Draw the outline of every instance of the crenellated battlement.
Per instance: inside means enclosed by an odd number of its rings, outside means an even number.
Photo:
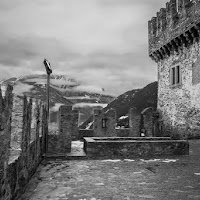
[[[187,46],[199,39],[200,35],[200,0],[169,0],[171,1],[166,3],[166,8],[161,8],[159,12],[157,12],[156,17],[152,17],[152,19],[148,22],[149,46],[149,56],[157,62],[170,55],[173,51],[179,52],[179,47],[183,46]]]

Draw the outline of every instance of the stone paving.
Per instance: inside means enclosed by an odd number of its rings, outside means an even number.
[[[19,200],[101,200],[130,200],[134,199],[138,200],[142,199],[165,200],[184,200],[195,199],[200,200],[200,140],[190,141],[190,156],[180,156],[165,158],[129,160],[131,159],[117,160],[65,160],[43,161],[28,186],[24,195]]]

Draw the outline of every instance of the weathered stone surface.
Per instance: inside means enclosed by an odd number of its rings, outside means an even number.
[[[59,111],[59,134],[57,135],[49,135],[48,142],[48,152],[51,153],[55,154],[58,153],[58,154],[63,153],[67,153],[71,151],[71,143],[72,139],[74,139],[78,138],[78,120],[79,114],[77,111],[73,110],[72,111],[72,106],[60,106]]]
[[[175,138],[185,137],[190,138],[200,138],[200,125],[199,121],[200,113],[200,84],[199,64],[200,62],[200,45],[199,41],[200,35],[200,1],[178,0],[179,1],[172,0],[166,4],[166,9],[161,9],[156,18],[152,18],[149,22],[149,55],[157,62],[158,66],[158,110],[161,115],[160,119],[163,123],[163,135],[170,135]],[[171,68],[176,65],[180,67],[180,75],[179,73],[180,80],[178,84],[173,86],[170,82],[170,74]]]
[[[72,133],[72,140],[77,140],[79,135],[78,134],[79,130],[78,126],[79,112],[78,110],[72,110],[73,116],[72,121],[73,121],[71,133]]]
[[[99,109],[95,109],[97,110],[94,110],[94,114],[93,118],[94,120],[93,124],[94,128],[94,136],[100,136],[98,137],[104,136],[109,137],[116,136],[115,125],[116,127],[116,111],[114,109],[110,109],[106,112],[104,114],[104,111]]]
[[[129,121],[130,131],[130,135],[128,136],[136,137],[140,136],[141,126],[141,112],[140,114],[137,110],[137,108],[133,107],[135,108],[131,108],[129,112]]]
[[[11,124],[12,108],[13,104],[12,99],[12,87],[8,85],[5,90],[5,95],[0,95],[1,96],[0,101],[1,112],[0,115],[1,121],[0,140],[0,199],[3,200],[9,200],[11,197],[10,187],[7,179],[8,175],[7,168],[8,170],[9,152],[11,137]]]
[[[79,129],[79,135],[78,139],[82,139],[84,137],[94,137],[94,130],[92,129]]]
[[[129,112],[129,128],[122,128],[116,127],[116,113],[114,109],[108,110],[105,114],[102,109],[98,109],[94,110],[93,123],[93,129],[91,129],[79,130],[79,138],[86,137],[111,137],[115,136],[120,137],[139,137],[141,133],[141,129],[144,129],[146,133],[146,136],[153,136],[155,131],[154,127],[156,122],[154,119],[153,115],[154,113],[152,108],[148,108],[144,109],[141,113],[135,108],[131,108]],[[104,121],[105,119],[104,124],[103,123],[103,119]],[[155,135],[158,136],[160,135]]]
[[[145,136],[150,137],[154,136],[153,135],[153,109],[154,108],[150,107],[145,109],[141,112],[142,117],[141,128],[143,128],[145,131]]]
[[[23,122],[23,98],[19,96],[14,95],[13,98],[13,106],[12,115],[11,132],[11,148],[14,149],[21,149],[22,132]]]
[[[86,153],[89,158],[126,158],[147,157],[151,157],[169,155],[188,155],[189,153],[189,145],[188,141],[184,140],[172,140],[164,138],[151,138],[151,137],[147,139],[145,138],[133,138],[135,137],[129,138],[98,138],[92,137],[94,138],[84,138],[84,149]]]
[[[36,118],[37,112],[36,114],[37,110],[36,111],[37,107],[36,109],[37,100],[35,99],[32,100],[31,115],[31,128],[30,141],[34,141],[36,138],[36,130],[37,122]]]
[[[148,28],[149,30],[149,55],[151,55],[165,45],[169,44],[172,40],[178,37],[182,34],[183,34],[200,22],[199,18],[200,16],[200,2],[198,1],[181,0],[175,1],[177,0],[172,0],[166,4],[166,8],[161,8],[160,12],[157,12],[157,16],[152,18],[149,22]],[[188,40],[187,36],[186,39]],[[177,5],[178,2],[178,7]]]
[[[130,128],[125,128],[123,129],[116,129],[115,128],[116,132],[117,137],[130,137]]]
[[[192,80],[195,76],[193,74],[195,70],[193,69],[198,61],[200,54],[199,50],[200,46],[200,43],[195,43],[188,48],[184,48],[179,54],[175,54],[165,59],[158,63],[158,110],[162,113],[162,117],[164,125],[165,132],[175,132],[172,134],[179,134],[183,137],[200,137],[200,125],[199,121],[200,113],[200,89],[199,84],[196,84],[196,81]],[[181,74],[182,76],[181,81],[181,85],[177,87],[170,87],[170,80],[169,73],[170,67],[175,64],[179,64],[181,67]]]
[[[4,94],[3,96],[0,90],[0,117],[1,121],[0,140],[0,200],[7,200],[16,199],[23,190],[28,181],[32,176],[41,160],[41,157],[43,152],[41,147],[42,143],[42,138],[39,138],[39,132],[38,121],[39,115],[35,113],[35,117],[31,117],[32,113],[32,99],[27,99],[27,97],[22,98],[15,96],[13,97],[12,91],[12,87],[8,85],[6,88],[4,85]],[[34,127],[36,136],[34,141],[30,142],[31,124],[35,124]],[[41,104],[36,104],[35,109],[40,110]],[[17,145],[13,145],[16,141]]]

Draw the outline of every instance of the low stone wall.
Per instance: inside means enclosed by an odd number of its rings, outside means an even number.
[[[60,135],[48,135],[48,153],[51,154],[65,154],[70,152],[71,150],[71,139],[70,142],[70,146],[68,142],[69,141],[65,142],[67,140],[62,140]]]
[[[78,139],[83,139],[85,137],[94,137],[94,130],[92,129],[80,129],[79,131],[79,135]],[[115,130],[117,136],[115,137],[128,137],[130,134],[130,130],[129,128],[125,128],[123,129],[115,129]]]
[[[129,128],[125,128],[123,129],[116,129],[115,128],[117,137],[126,137],[130,136],[130,129]]]
[[[94,137],[94,130],[92,129],[79,129],[79,134],[78,139],[83,139],[85,137]]]
[[[84,138],[84,149],[89,159],[90,158],[125,158],[150,157],[162,156],[169,155],[188,155],[189,153],[189,145],[188,141],[184,140],[171,140],[164,138],[165,139],[160,138],[159,140],[155,139],[139,139],[135,140],[134,138],[129,138],[129,140],[126,140],[118,138],[118,140],[115,139],[105,138],[101,141],[100,138],[94,139],[96,138]]]

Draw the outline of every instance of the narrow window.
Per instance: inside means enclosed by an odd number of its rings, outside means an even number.
[[[175,66],[170,69],[170,84],[173,86],[179,85],[181,82],[181,69],[179,65]]]
[[[172,85],[176,84],[175,83],[175,68],[172,68]]]
[[[176,66],[176,82],[177,84],[180,83],[180,66]]]
[[[107,119],[102,119],[102,128],[107,128]]]

